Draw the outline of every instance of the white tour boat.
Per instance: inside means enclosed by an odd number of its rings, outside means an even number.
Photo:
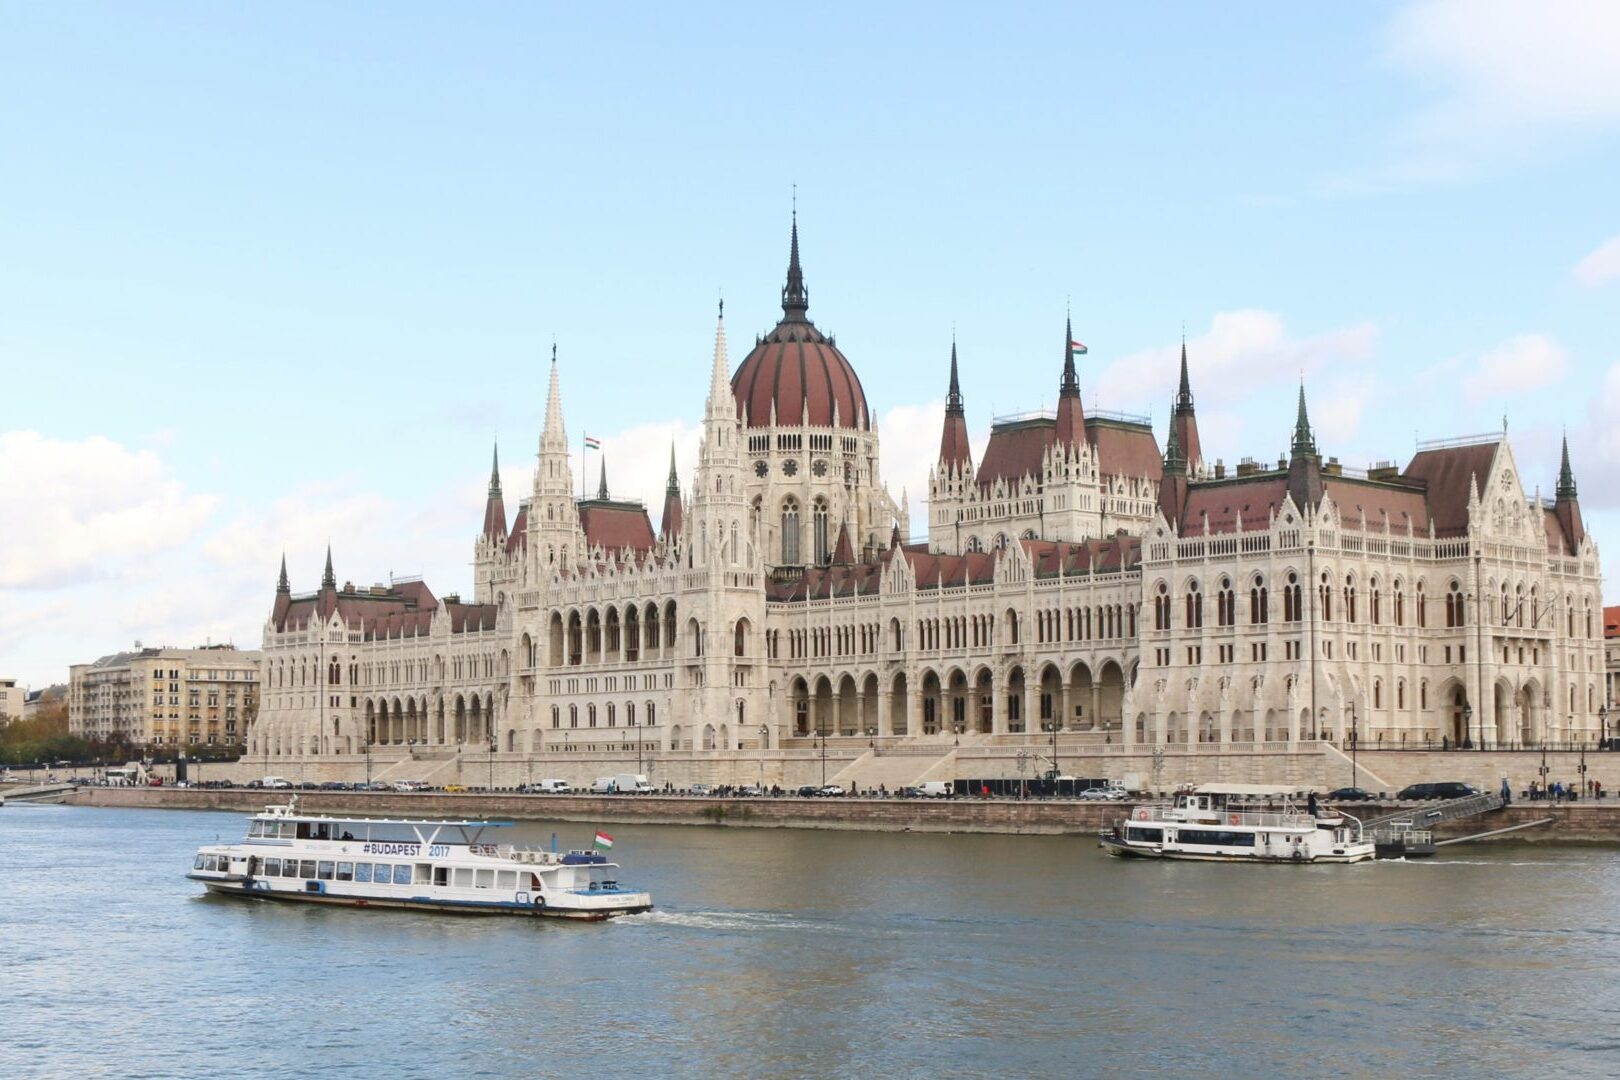
[[[1101,846],[1112,855],[1132,857],[1250,862],[1312,863],[1317,862],[1352,863],[1375,858],[1374,841],[1363,837],[1360,819],[1334,811],[1310,812],[1299,807],[1299,791],[1267,785],[1211,783],[1177,794],[1172,805],[1138,806],[1123,823],[1101,836]]]
[[[295,797],[286,804],[268,806],[250,819],[248,835],[241,843],[200,846],[189,875],[215,894],[365,907],[421,909],[474,914],[515,914],[595,920],[652,909],[650,894],[625,887],[617,881],[618,866],[597,851],[558,851],[481,842],[484,830],[512,823],[483,821],[352,818],[297,813]]]

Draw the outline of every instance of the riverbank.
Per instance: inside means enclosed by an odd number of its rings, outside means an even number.
[[[897,831],[1028,835],[1090,835],[1119,822],[1134,804],[1047,800],[978,799],[728,798],[673,796],[526,795],[312,791],[299,793],[301,808],[320,813],[405,817],[431,817],[724,826],[870,831]],[[1551,818],[1545,825],[1481,841],[1620,844],[1620,800],[1576,804],[1518,803],[1483,817],[1444,823],[1434,832],[1442,840]],[[278,793],[247,789],[83,788],[68,797],[69,804],[121,808],[216,810],[251,813],[283,797]],[[1362,809],[1367,818],[1400,807],[1397,803]]]

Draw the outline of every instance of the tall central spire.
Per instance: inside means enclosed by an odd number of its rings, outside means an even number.
[[[335,576],[330,545],[327,546],[326,557],[321,586],[323,590],[336,588]]]
[[[785,320],[803,320],[808,307],[808,293],[805,285],[800,259],[796,217],[796,195],[792,218],[790,257],[786,282],[782,292],[782,304]]]
[[[1178,413],[1193,411],[1193,400],[1190,388],[1187,357],[1186,342],[1184,337],[1181,347],[1179,390],[1175,402],[1175,410]]]
[[[488,493],[489,497],[498,497],[502,495],[500,482],[498,456],[498,444],[494,449],[492,455],[492,468]]]
[[[1561,464],[1555,494],[1558,500],[1572,500],[1578,497],[1577,487],[1571,466],[1566,435],[1562,441]]]

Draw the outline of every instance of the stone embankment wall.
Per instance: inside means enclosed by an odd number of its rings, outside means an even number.
[[[1089,835],[1117,823],[1128,814],[1132,804],[1039,800],[902,800],[765,798],[743,799],[649,796],[549,796],[416,793],[300,792],[300,809],[331,814],[567,821],[600,824],[611,822],[864,830]],[[1620,842],[1620,798],[1558,807],[1547,803],[1522,803],[1479,818],[1447,823],[1435,831],[1439,838],[1463,836],[1552,817],[1552,824],[1504,836],[1504,840],[1541,841]],[[284,793],[234,789],[84,788],[70,797],[73,804],[112,807],[254,811],[284,798]],[[1383,807],[1356,807],[1364,817],[1387,812]]]

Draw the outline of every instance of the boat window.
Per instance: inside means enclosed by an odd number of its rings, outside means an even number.
[[[263,823],[257,820],[252,820],[249,827],[248,838],[255,838],[263,835]]]
[[[382,884],[392,884],[392,876],[393,864],[375,864],[374,871],[374,882]]]
[[[454,872],[454,885],[458,887],[471,887],[473,884],[473,872],[471,868],[456,868]]]
[[[281,859],[277,858],[266,858],[264,866],[264,872],[265,876],[280,876],[281,870]]]
[[[299,872],[300,868],[298,860],[286,859],[283,864],[282,876],[285,877],[295,878],[301,876]]]
[[[414,865],[416,866],[415,879],[416,883],[425,885],[431,882],[432,874],[432,864],[424,863],[419,863]]]
[[[353,880],[353,864],[348,862],[338,862],[336,868],[336,873],[335,880],[342,881],[349,881]]]
[[[516,886],[517,873],[514,871],[503,870],[498,873],[497,888],[508,891],[513,890]]]
[[[318,879],[323,880],[332,880],[334,873],[334,864],[332,861],[322,860],[318,864]]]
[[[448,886],[450,882],[450,871],[448,867],[440,866],[436,866],[434,870],[433,884],[440,887]]]
[[[316,862],[313,860],[300,860],[300,876],[307,879],[315,878],[316,874]]]
[[[296,824],[296,838],[301,839],[308,839],[310,835],[310,827],[308,822],[300,822]]]
[[[195,858],[194,867],[195,870],[200,870],[204,869],[205,863],[205,857],[199,853]]]
[[[1133,826],[1127,827],[1127,839],[1135,841],[1158,843],[1162,842],[1162,829]]]
[[[1217,846],[1236,846],[1253,847],[1255,842],[1255,833],[1249,832],[1218,830],[1192,829],[1183,827],[1177,832],[1180,843]]]
[[[489,869],[480,868],[476,870],[476,877],[475,886],[481,888],[491,888],[494,884],[494,869]]]
[[[357,882],[365,882],[369,883],[372,879],[372,864],[368,863],[356,863],[354,871],[354,880]]]

